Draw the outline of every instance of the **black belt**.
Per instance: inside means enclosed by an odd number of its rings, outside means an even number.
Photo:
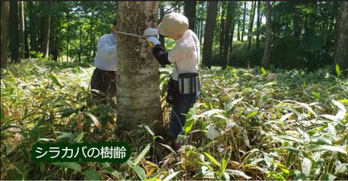
[[[108,71],[97,68],[95,70],[99,72],[108,73],[115,73],[117,71]]]

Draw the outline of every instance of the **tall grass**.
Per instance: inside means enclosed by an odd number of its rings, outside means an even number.
[[[18,65],[12,65],[1,73],[1,179],[139,179],[143,180],[200,179],[275,179],[279,180],[298,179],[321,179],[328,180],[348,178],[347,135],[348,80],[329,75],[327,69],[320,69],[315,72],[307,73],[300,70],[280,70],[276,69],[267,72],[261,68],[247,69],[237,69],[229,67],[224,70],[203,70],[201,76],[203,87],[197,102],[187,115],[187,121],[183,129],[185,134],[180,136],[185,142],[185,146],[176,153],[166,144],[157,140],[167,140],[155,135],[148,125],[139,125],[138,129],[122,133],[120,137],[115,137],[114,128],[117,111],[113,100],[109,99],[106,104],[100,104],[93,99],[89,91],[89,83],[93,68],[90,64],[56,62],[52,63],[35,60],[29,60]],[[130,160],[123,164],[82,162],[52,163],[38,163],[31,161],[29,153],[32,145],[37,142],[56,142],[60,141],[79,142],[120,141],[127,141],[132,149],[132,155]],[[165,83],[168,78],[168,70],[163,68],[160,83],[161,88],[165,90]],[[168,122],[168,105],[162,100],[164,119]],[[166,92],[162,91],[163,99]]]

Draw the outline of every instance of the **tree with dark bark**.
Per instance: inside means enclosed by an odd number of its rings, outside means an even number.
[[[42,41],[41,50],[43,54],[43,57],[49,56],[49,47],[50,33],[51,19],[50,10],[52,2],[53,1],[45,1],[43,5],[44,9],[44,15],[41,30],[42,30],[41,34],[42,38],[41,39]]]
[[[339,15],[337,21],[337,26],[336,43],[336,47],[334,61],[335,66],[338,65],[341,71],[342,70],[343,71],[345,76],[348,76],[348,2],[344,1],[343,0],[340,4]]]
[[[189,22],[189,29],[192,29],[190,30],[195,31],[196,14],[196,1],[184,1],[184,15],[188,18]]]
[[[117,47],[118,51],[117,90],[117,127],[120,129],[126,129],[128,130],[136,128],[140,123],[151,124],[155,122],[160,122],[162,118],[161,111],[159,86],[158,82],[159,78],[159,67],[158,63],[154,58],[152,54],[152,50],[145,39],[131,36],[119,35]],[[119,31],[137,34],[142,34],[147,27],[155,27],[156,21],[156,14],[159,2],[157,1],[133,1],[120,1],[118,5],[118,27]],[[155,127],[155,132],[159,132],[159,128]]]
[[[260,36],[261,19],[262,18],[261,11],[261,1],[258,1],[257,4],[257,24],[256,39],[256,49],[258,49],[259,48]]]
[[[220,23],[220,35],[219,44],[220,42],[219,49],[219,54],[222,55],[223,53],[224,44],[225,40],[225,34],[226,30],[225,32],[226,17],[225,19],[226,10],[225,6],[226,2],[220,2],[219,5],[220,3],[221,14],[220,21],[219,25]]]
[[[9,1],[1,1],[1,66],[0,68],[2,69],[6,67],[8,55],[8,32],[9,14]]]
[[[19,54],[19,48],[18,29],[18,2],[16,1],[10,1],[10,7],[9,32],[9,45],[10,49],[11,57],[12,62],[17,63],[21,62],[20,61]]]
[[[227,7],[226,24],[226,29],[224,34],[224,38],[225,42],[223,47],[223,51],[222,56],[225,62],[227,62],[228,58],[228,55],[231,42],[231,29],[233,22],[234,24],[233,13],[234,9],[233,8],[233,1],[228,1]]]
[[[270,1],[267,1],[264,3],[265,7],[266,25],[265,41],[264,52],[262,60],[262,65],[264,68],[268,68],[270,64],[271,47],[272,39],[271,19],[271,6]]]
[[[253,27],[255,14],[256,6],[256,1],[253,1],[251,7],[251,9],[249,21],[248,37],[248,48],[250,51],[252,38]]]
[[[243,42],[244,38],[245,28],[246,14],[246,8],[247,10],[246,5],[247,2],[245,0],[244,4],[243,13],[242,28],[241,38],[241,42]]]
[[[29,13],[29,27],[30,45],[30,50],[28,51],[36,51],[38,50],[37,39],[37,34],[38,36],[37,29],[37,20],[35,16],[36,16],[35,7],[36,9],[36,2],[30,1],[27,2],[28,5],[27,5]]]
[[[23,1],[18,1],[18,15],[19,21],[18,19],[19,25],[19,30],[18,34],[19,40],[19,57],[20,59],[24,59],[25,57],[25,26],[24,3]]]
[[[207,18],[205,28],[204,41],[203,48],[203,52],[202,63],[210,68],[210,64],[209,63],[211,59],[212,55],[212,47],[214,35],[214,32],[216,24],[217,8],[218,10],[217,2],[215,1],[209,1],[208,3]]]

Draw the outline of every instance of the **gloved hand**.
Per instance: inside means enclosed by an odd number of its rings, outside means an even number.
[[[159,29],[153,28],[148,28],[144,31],[143,35],[147,37],[150,36],[158,36],[159,35],[158,30]]]
[[[159,40],[154,36],[150,36],[146,38],[149,43],[151,47],[153,47],[159,44],[161,44]]]

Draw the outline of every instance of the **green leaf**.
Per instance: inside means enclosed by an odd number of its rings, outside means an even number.
[[[226,152],[222,160],[220,170],[220,175],[224,173],[227,166],[229,160],[231,156],[232,150],[230,147],[226,150]]]
[[[148,132],[150,135],[155,136],[155,135],[148,125],[145,125],[144,127]]]
[[[185,123],[183,130],[184,129],[185,136],[186,135],[187,135],[192,128],[194,124],[194,119],[188,119],[190,120],[186,120]]]
[[[305,176],[309,176],[311,171],[312,164],[311,160],[307,159],[309,158],[304,158],[301,165],[302,168],[302,172]]]
[[[52,71],[52,73],[48,75],[50,79],[52,79],[53,82],[61,88],[63,87],[59,81],[54,73]]]
[[[340,164],[336,166],[335,170],[335,174],[346,173],[348,173],[348,163],[344,163],[342,164],[341,162]]]
[[[243,172],[238,170],[226,169],[226,171],[225,172],[233,176],[237,176],[242,177],[246,179],[250,179],[253,178],[249,176]]]
[[[136,172],[137,176],[141,179],[139,180],[146,180],[145,170],[137,165],[133,166],[132,169]]]
[[[261,66],[261,71],[263,75],[266,75],[267,74],[266,70],[262,67]]]
[[[273,137],[273,138],[277,140],[288,141],[293,141],[299,143],[303,143],[303,140],[298,139],[291,136],[285,135],[276,135],[271,137]]]
[[[65,132],[58,132],[61,134],[57,137],[57,141],[58,140],[65,138],[73,139],[75,135],[71,133]]]
[[[336,64],[335,68],[337,76],[339,77],[341,74],[340,68],[338,64]]]
[[[298,149],[293,147],[287,146],[283,147],[280,147],[280,149],[284,149],[290,151],[291,152],[298,153],[301,151]]]
[[[53,164],[62,168],[67,168],[78,171],[81,171],[81,165],[79,163],[75,162],[55,162],[57,163],[53,163]]]
[[[142,159],[144,158],[150,149],[151,147],[151,143],[149,143],[145,148],[138,156],[134,161],[134,165],[137,165],[141,160]]]
[[[254,112],[248,114],[247,117],[247,118],[251,118],[252,117],[258,113],[258,111],[254,111]]]
[[[85,134],[85,132],[81,132],[74,140],[74,142],[80,143],[82,139]]]
[[[83,172],[83,175],[85,175],[85,180],[103,180],[103,179],[99,173],[99,172],[92,170],[87,170]]]
[[[226,110],[228,111],[232,111],[230,110],[239,102],[244,98],[239,98],[231,102],[226,106]]]
[[[204,152],[204,154],[207,158],[208,157],[209,160],[213,163],[220,168],[221,168],[221,167],[220,163],[217,162],[215,158],[208,153],[206,152]]]
[[[178,172],[174,172],[169,175],[165,178],[164,177],[163,181],[169,181],[173,179],[179,172],[180,174],[180,171],[176,171]]]
[[[313,149],[314,151],[321,150],[325,150],[333,152],[338,152],[342,153],[347,154],[346,149],[345,151],[345,146],[336,146],[324,145],[320,145],[322,146],[318,146]]]
[[[342,111],[345,112],[347,111],[344,105],[340,102],[333,100],[331,100],[333,103],[334,104]]]
[[[1,108],[0,119],[3,120],[5,120],[5,112],[1,106]]]
[[[323,180],[331,181],[336,180],[334,179],[338,177],[329,173],[328,174],[324,174],[324,177],[323,175],[322,180]]]

